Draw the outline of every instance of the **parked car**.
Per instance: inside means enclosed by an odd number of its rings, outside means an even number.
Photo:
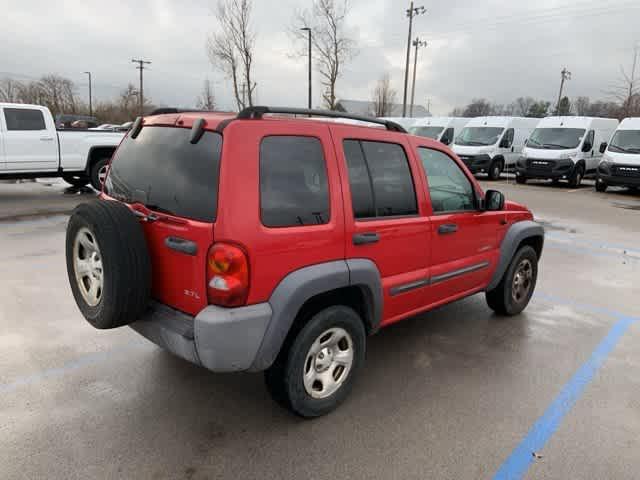
[[[601,159],[597,146],[610,139],[618,124],[618,120],[592,117],[560,117],[543,118],[529,138],[518,162],[516,174],[516,181],[521,184],[532,178],[543,179],[551,179],[555,181],[566,180],[572,188],[578,188],[586,174],[595,174],[597,166]]]
[[[120,128],[120,125],[114,124],[105,123],[93,128],[90,128],[90,130],[98,130],[115,131]]]
[[[530,118],[489,116],[472,118],[454,140],[453,150],[473,173],[486,173],[490,180],[498,180],[505,169],[514,167],[521,154],[526,140],[538,123],[540,119]]]
[[[105,176],[107,163],[125,134],[116,132],[79,130],[68,129],[56,130],[53,118],[49,110],[45,107],[34,105],[0,103],[0,146],[0,178],[11,179],[49,177],[61,177],[71,185],[78,187],[91,183],[94,188],[101,189],[101,183]]]
[[[92,116],[75,114],[60,114],[55,116],[55,123],[56,127],[60,129],[71,128],[90,128],[97,127],[99,123],[97,118]],[[75,127],[72,125],[76,122],[87,122],[84,124],[89,126]]]
[[[640,189],[640,118],[625,118],[619,125],[609,143],[605,142],[601,143],[599,150],[603,155],[597,170],[596,191],[603,192],[610,186],[621,186]]]
[[[326,414],[346,398],[364,364],[367,336],[410,316],[483,291],[490,307],[501,315],[516,315],[526,307],[534,290],[544,231],[525,206],[506,201],[499,191],[484,192],[462,162],[442,143],[405,134],[403,127],[385,120],[365,119],[383,125],[386,129],[297,118],[265,117],[271,114],[304,114],[307,110],[251,107],[236,116],[197,112],[139,118],[112,159],[101,199],[79,205],[69,220],[66,239],[67,270],[73,296],[86,320],[99,329],[129,325],[146,338],[185,359],[214,371],[265,371],[266,385],[275,399],[304,418]]]
[[[412,134],[437,140],[447,145],[450,145],[463,128],[467,125],[470,119],[461,117],[427,117],[417,119],[408,130]]]

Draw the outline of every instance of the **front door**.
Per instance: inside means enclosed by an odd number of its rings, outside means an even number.
[[[381,277],[384,299],[382,325],[389,324],[423,308],[425,303],[429,274],[429,219],[425,207],[424,185],[420,177],[419,166],[411,160],[410,146],[404,138],[381,131],[371,129],[359,138],[353,138],[353,128],[332,126],[332,135],[336,144],[341,172],[345,210],[345,250],[347,259],[369,259],[376,265]]]
[[[505,167],[514,165],[519,155],[516,151],[514,144],[514,137],[515,133],[513,128],[508,128],[504,133],[502,139],[500,143],[500,154],[504,157],[505,161]]]
[[[19,107],[5,107],[3,110],[2,121],[5,158],[5,170],[9,171],[14,170],[27,172],[32,171],[37,172],[57,170],[58,166],[58,148],[56,132],[53,124],[47,126],[43,112],[39,109]]]
[[[444,303],[458,296],[471,293],[485,288],[496,265],[499,253],[498,240],[502,229],[506,228],[504,224],[505,216],[504,212],[486,212],[478,209],[478,192],[457,161],[442,151],[425,147],[418,147],[418,153],[423,166],[432,207],[431,226],[431,269],[429,295],[429,303]]]

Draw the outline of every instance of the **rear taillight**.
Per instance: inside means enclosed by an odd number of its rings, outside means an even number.
[[[249,281],[248,260],[243,250],[233,245],[222,243],[216,243],[210,248],[207,258],[207,291],[209,303],[227,307],[245,306],[249,290]]]

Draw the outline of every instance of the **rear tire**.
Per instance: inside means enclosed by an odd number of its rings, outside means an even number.
[[[62,175],[63,180],[67,183],[76,188],[80,188],[85,186],[90,182],[89,178],[85,174],[79,173],[74,174],[68,173]]]
[[[503,161],[499,159],[492,161],[488,173],[488,179],[494,181],[499,180],[504,167],[503,166]]]
[[[535,289],[537,279],[538,267],[538,258],[534,249],[527,245],[520,248],[514,256],[508,268],[500,282],[494,289],[486,292],[486,300],[489,307],[500,315],[512,316],[521,313],[527,306]]]
[[[268,390],[276,402],[301,417],[310,418],[321,416],[330,412],[343,402],[350,392],[365,358],[366,334],[362,319],[352,308],[339,305],[329,307],[315,314],[293,339],[285,343],[275,362],[265,373],[265,380]]]
[[[68,278],[75,301],[86,320],[97,329],[107,329],[119,327],[137,320],[147,308],[151,291],[151,265],[142,228],[139,221],[127,206],[118,202],[95,200],[78,206],[74,210],[68,223],[66,235],[66,261]]]
[[[109,158],[101,158],[93,165],[91,169],[90,178],[91,184],[94,189],[98,191],[102,191],[103,182],[106,176],[107,170],[108,168]]]

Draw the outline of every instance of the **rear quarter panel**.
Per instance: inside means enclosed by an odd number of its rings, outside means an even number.
[[[125,133],[104,131],[106,132],[80,130],[76,131],[72,130],[59,130],[58,133],[61,161],[61,167],[65,170],[84,170],[86,166],[90,151],[96,147],[110,147],[114,149],[118,146],[124,137]]]

